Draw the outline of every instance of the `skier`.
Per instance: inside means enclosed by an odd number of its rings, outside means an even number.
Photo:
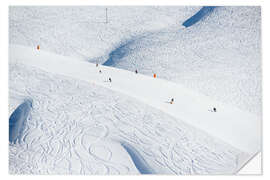
[[[98,67],[98,63],[96,63],[96,67]]]
[[[174,100],[174,98],[172,98],[170,102],[170,104],[173,104]]]
[[[158,77],[156,76],[158,75],[154,74],[154,78]]]
[[[101,69],[100,71],[99,69],[99,73],[102,73]]]
[[[113,79],[109,78],[109,81],[112,82],[112,80]]]
[[[216,108],[214,106],[213,111],[216,112],[217,112]]]
[[[136,68],[135,72],[137,75],[138,72]]]

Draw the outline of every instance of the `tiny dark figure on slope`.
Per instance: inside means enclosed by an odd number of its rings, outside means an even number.
[[[109,78],[109,81],[112,82],[112,80],[113,79]]]
[[[138,72],[136,68],[135,72],[137,75]]]
[[[213,111],[213,112],[217,112],[216,108],[214,106]]]
[[[172,98],[170,102],[170,104],[173,104],[174,100],[174,98]]]
[[[98,63],[96,63],[96,67],[98,67]]]
[[[99,69],[99,73],[102,73],[101,69],[100,71]]]

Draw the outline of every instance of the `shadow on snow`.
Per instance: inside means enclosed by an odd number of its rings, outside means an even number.
[[[125,142],[121,142],[122,147],[127,151],[135,165],[138,170],[141,174],[155,174],[154,170],[152,170],[152,169],[140,154],[136,149],[129,144]]]
[[[14,143],[16,143],[17,140],[20,140],[23,130],[24,130],[26,121],[29,116],[31,108],[32,108],[32,100],[30,99],[25,99],[23,103],[18,106],[11,115],[9,119],[9,142]]]
[[[189,27],[193,25],[204,18],[205,17],[215,9],[213,8],[217,8],[214,6],[207,6],[203,7],[194,15],[185,21],[182,25],[186,27]]]

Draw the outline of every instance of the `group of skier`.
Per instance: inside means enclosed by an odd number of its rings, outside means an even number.
[[[211,112],[217,112],[217,110],[214,106],[211,111],[210,109]],[[174,102],[174,98],[171,98],[170,102],[168,103],[173,104]],[[110,76],[108,79],[111,84],[112,80]],[[138,74],[138,70],[136,68],[135,73]],[[96,67],[98,67],[98,63],[96,63]],[[100,71],[99,69],[99,73],[102,73],[101,69]],[[154,74],[154,78],[156,78],[156,74]]]

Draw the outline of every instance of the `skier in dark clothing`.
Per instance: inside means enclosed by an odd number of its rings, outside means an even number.
[[[135,72],[137,75],[138,72],[136,68]]]
[[[174,100],[174,98],[172,98],[170,102],[170,104],[173,104]]]
[[[113,79],[109,78],[109,81],[112,82],[112,80]]]
[[[213,111],[216,112],[217,112],[216,108],[214,106]]]
[[[98,67],[98,63],[96,63],[96,67]]]
[[[101,69],[100,71],[99,69],[99,73],[102,73]]]

